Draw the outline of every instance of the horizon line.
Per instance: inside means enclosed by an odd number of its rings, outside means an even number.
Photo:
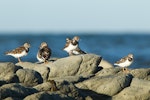
[[[36,35],[41,34],[150,34],[150,31],[11,31],[13,32],[9,31],[0,31],[1,36],[3,34],[31,34],[35,35],[38,34]]]

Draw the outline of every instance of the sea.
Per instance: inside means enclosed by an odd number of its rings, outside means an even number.
[[[9,51],[24,44],[26,42],[30,43],[31,47],[29,52],[27,56],[21,58],[22,61],[34,62],[38,62],[36,56],[41,42],[47,42],[52,51],[52,53],[51,57],[58,58],[63,58],[68,56],[68,55],[64,50],[63,52],[63,48],[66,42],[66,38],[72,38],[75,36],[79,36],[80,38],[79,42],[79,46],[83,51],[101,56],[106,60],[112,64],[113,64],[121,58],[131,53],[134,55],[134,61],[132,65],[130,67],[131,69],[142,68],[150,68],[150,35],[148,34],[129,34],[131,33],[125,34],[127,33],[121,34],[82,34],[78,33],[72,34],[50,34],[52,33],[44,34],[32,34],[29,33],[25,34],[1,34],[0,37],[0,62],[9,62],[18,63],[17,59],[14,58],[10,56],[6,56],[4,52]]]

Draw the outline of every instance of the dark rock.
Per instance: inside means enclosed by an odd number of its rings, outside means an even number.
[[[40,73],[43,79],[44,82],[45,80],[45,83],[48,79],[49,74],[50,70],[46,65],[47,64],[42,63],[42,64],[33,63],[27,62],[21,62],[23,63],[18,63],[15,65],[23,67],[25,69],[29,69],[34,70]]]
[[[43,80],[40,74],[37,72],[33,70],[25,69],[19,69],[16,73],[19,79],[19,82],[23,83],[25,86],[34,86],[43,82]]]
[[[19,98],[8,97],[4,99],[2,100],[23,100]]]
[[[66,96],[62,96],[58,94],[52,93],[43,92],[39,92],[28,96],[25,98],[23,99],[26,100],[76,100],[72,98],[65,95]]]
[[[7,81],[5,82],[11,83],[9,82],[14,82],[18,81],[16,75],[15,74],[16,70],[16,66],[12,63],[10,62],[6,62],[8,63],[0,63],[0,80]]]
[[[52,91],[50,92],[54,91],[58,91],[57,90],[56,84],[54,80],[49,80],[51,81],[45,82],[43,83],[33,87],[34,88],[37,90],[42,92],[43,91]]]
[[[20,98],[24,99],[23,98],[31,94],[39,92],[37,90],[32,88],[28,88],[16,83],[12,83],[10,84],[6,84],[0,87],[0,99],[4,99],[8,97]]]

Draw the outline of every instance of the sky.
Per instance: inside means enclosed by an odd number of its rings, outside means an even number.
[[[26,32],[24,31],[31,32],[89,32],[127,32],[150,32],[150,0],[1,0],[0,3],[0,32]]]

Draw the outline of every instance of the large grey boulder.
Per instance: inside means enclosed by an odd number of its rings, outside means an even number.
[[[150,100],[150,82],[146,80],[135,78],[134,77],[131,83],[130,87],[125,88],[125,89],[115,96],[114,96],[112,100]]]
[[[29,69],[34,70],[40,73],[43,79],[43,81],[47,81],[50,70],[46,65],[47,64],[42,63],[42,64],[33,63],[29,62],[20,62],[22,63],[18,63],[15,65],[23,67],[25,69]]]
[[[137,69],[131,70],[131,72],[130,73],[136,78],[147,80],[150,80],[149,76],[150,78],[150,68],[140,68],[142,69]]]
[[[106,68],[114,68],[114,66],[109,62],[103,59],[102,59],[99,65],[101,67],[105,69]]]
[[[12,63],[11,62],[7,62],[5,63],[0,63],[0,80],[2,80],[8,82],[18,82],[18,80],[15,74],[16,69],[17,70],[16,66]]]
[[[122,90],[126,87],[129,86],[132,79],[132,76],[129,74],[120,73],[120,74],[108,76],[103,76],[101,77],[97,76],[84,81],[76,84],[77,87],[83,89],[88,89],[96,92],[97,93],[106,95],[111,96],[115,95],[116,94]]]
[[[150,81],[145,80],[136,78],[133,78],[130,86],[132,87],[145,88],[149,90],[150,92]]]
[[[37,90],[32,88],[28,88],[16,83],[12,83],[10,84],[6,84],[0,87],[0,99],[3,99],[8,97],[23,98],[31,94],[39,92]]]
[[[48,65],[50,69],[49,78],[49,79],[55,77],[71,76],[78,75],[84,76],[85,74],[85,76],[91,74],[95,74],[98,70],[98,65],[100,62],[102,58],[100,56],[93,54],[86,54],[84,55],[71,56],[64,58],[62,58],[57,60],[52,63],[49,63]]]
[[[101,70],[94,75],[99,76],[107,76],[114,75],[118,73],[121,73],[122,69],[123,68],[117,67],[115,68],[106,68]]]
[[[25,69],[19,69],[19,71],[18,69],[16,73],[19,79],[19,82],[23,83],[25,86],[34,86],[43,82],[43,80],[40,74],[37,72],[33,70]]]

